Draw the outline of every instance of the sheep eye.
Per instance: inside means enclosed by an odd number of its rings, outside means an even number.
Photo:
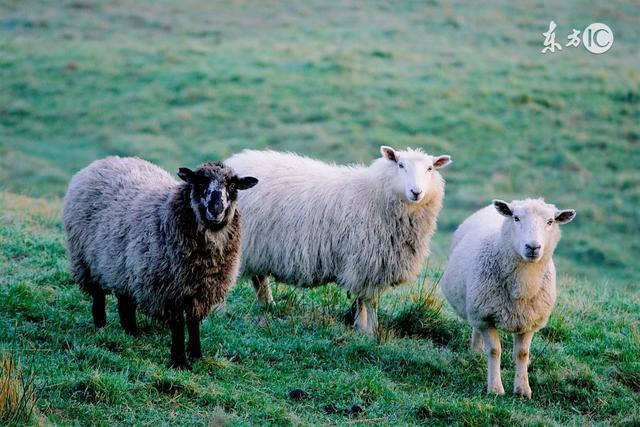
[[[400,163],[398,164],[399,168],[403,169],[404,168],[404,164],[402,163]]]
[[[515,222],[519,222],[520,220],[521,219],[517,216],[514,216],[514,220]]]
[[[554,221],[552,220],[554,219],[550,219],[547,221],[547,225],[552,225]]]
[[[433,167],[428,167],[428,169],[427,169],[429,172],[433,170]]]

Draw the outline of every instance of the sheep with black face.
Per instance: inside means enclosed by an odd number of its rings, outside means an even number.
[[[560,225],[570,222],[575,217],[575,211],[571,209],[561,210],[541,199],[524,199],[509,203],[499,200],[473,214],[462,223],[454,234],[450,258],[440,283],[443,293],[458,315],[467,321],[473,328],[471,348],[480,352],[485,351],[488,362],[487,392],[500,394],[504,393],[500,372],[501,348],[498,329],[514,334],[514,361],[516,368],[514,383],[514,393],[531,398],[527,367],[529,360],[529,349],[533,334],[546,325],[556,299],[556,272],[552,256],[561,236]]]
[[[195,170],[182,167],[177,175],[185,182],[178,182],[162,169],[139,158],[108,157],[94,162],[72,178],[63,205],[63,216],[72,273],[81,289],[93,298],[93,321],[98,329],[106,324],[105,295],[112,293],[118,298],[118,310],[122,326],[127,333],[137,335],[135,312],[137,308],[152,317],[167,321],[172,333],[171,365],[180,368],[188,366],[185,350],[185,323],[189,334],[187,350],[192,359],[202,357],[199,326],[215,305],[222,303],[229,289],[235,282],[239,266],[241,230],[237,198],[238,191],[253,187],[258,181],[252,177],[238,177],[232,170],[221,163],[205,163]]]

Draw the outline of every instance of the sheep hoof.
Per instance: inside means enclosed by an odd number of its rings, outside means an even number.
[[[271,313],[272,312],[276,309],[276,305],[274,301],[273,300],[269,301],[266,301],[258,300],[258,305],[264,310]]]
[[[124,331],[126,334],[135,338],[141,336],[141,335],[140,331],[136,328],[134,329],[124,329]]]
[[[503,386],[500,384],[499,384],[492,387],[488,387],[487,392],[489,394],[502,395],[506,394],[505,393]]]
[[[183,361],[172,361],[170,365],[170,368],[177,370],[191,370],[191,365],[185,360]]]
[[[363,333],[369,336],[374,336],[375,334],[375,332],[373,328],[367,327],[361,327],[357,325],[356,324],[357,329],[361,331]]]
[[[515,387],[514,390],[514,394],[519,397],[530,399],[531,399],[532,395],[532,393],[530,387],[526,386],[527,387]]]
[[[354,327],[358,330],[367,335],[372,336],[375,334],[376,326],[373,325],[372,322],[368,322],[365,317],[365,319],[357,318],[357,319],[354,323]]]
[[[483,355],[484,355],[484,346],[482,342],[478,343],[473,343],[471,344],[470,349],[473,353],[477,353]]]
[[[187,371],[191,370],[191,366],[190,364],[185,362],[185,363],[176,364],[172,363],[170,367],[170,368],[181,371]]]
[[[190,359],[198,360],[203,359],[203,355],[201,351],[189,351],[188,354]]]
[[[96,330],[100,330],[102,328],[106,326],[106,317],[102,318],[94,318],[93,324],[94,322],[94,327]]]

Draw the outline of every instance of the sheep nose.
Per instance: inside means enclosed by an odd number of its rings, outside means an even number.
[[[537,242],[531,242],[533,243],[529,243],[525,244],[525,248],[529,251],[533,251],[531,252],[538,251],[541,247],[541,245]]]
[[[540,256],[541,244],[537,242],[533,242],[525,244],[525,254],[527,258],[534,259],[538,258]]]
[[[417,198],[421,193],[422,195],[422,190],[417,190],[411,189],[411,192],[413,196]]]

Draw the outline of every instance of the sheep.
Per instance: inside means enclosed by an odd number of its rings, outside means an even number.
[[[138,158],[121,158],[115,156],[96,161],[73,176],[63,202],[63,217],[72,274],[80,289],[93,298],[93,319],[96,329],[106,325],[105,295],[112,293],[117,297],[120,322],[125,332],[134,336],[138,334],[135,314],[137,309],[150,316],[167,322],[171,330],[171,367],[188,368],[184,342],[185,315],[189,337],[187,348],[190,358],[202,358],[199,324],[210,312],[213,306],[222,302],[238,275],[241,232],[240,213],[237,207],[237,191],[253,187],[258,181],[250,176],[241,178],[222,163],[206,163],[194,170],[180,167],[178,175],[184,182],[179,182],[161,168]]]
[[[449,155],[430,156],[419,149],[400,151],[383,145],[380,150],[382,156],[367,167],[362,165],[341,166],[329,164],[291,153],[246,150],[226,160],[229,165],[240,172],[250,171],[265,184],[243,193],[238,201],[244,212],[241,272],[251,276],[258,299],[267,304],[273,303],[268,276],[297,287],[314,287],[334,282],[354,296],[355,326],[367,334],[373,334],[377,327],[377,306],[380,294],[386,289],[415,279],[425,258],[429,255],[429,243],[435,229],[444,194],[444,180],[437,170],[449,164],[451,159]]]
[[[441,278],[440,285],[444,295],[457,314],[473,327],[471,349],[481,353],[484,349],[488,363],[487,393],[504,394],[500,371],[501,348],[498,329],[514,334],[513,358],[516,368],[514,383],[514,393],[531,399],[531,390],[528,379],[529,349],[533,334],[546,325],[556,300],[556,272],[552,257],[561,234],[559,225],[569,223],[575,216],[575,209],[560,210],[541,199],[526,199],[507,202],[499,200],[473,214],[462,223],[454,234],[449,262]]]

